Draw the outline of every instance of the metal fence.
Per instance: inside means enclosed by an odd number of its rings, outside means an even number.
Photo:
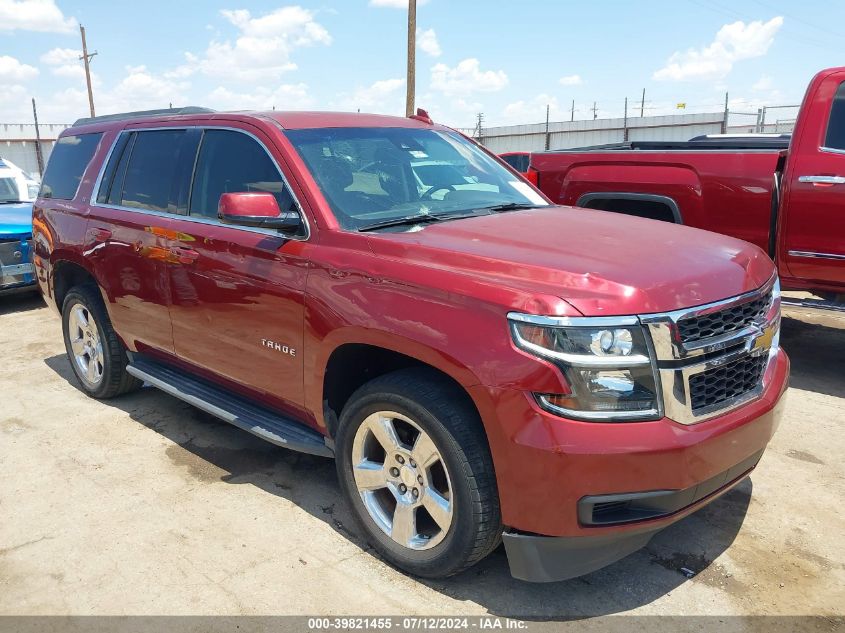
[[[655,141],[683,141],[702,134],[717,134],[726,131],[724,112],[586,120],[542,123],[522,125],[482,128],[479,136],[479,129],[464,131],[480,141],[493,152],[499,153],[515,151],[541,151],[545,149],[564,149],[619,142],[644,140]]]

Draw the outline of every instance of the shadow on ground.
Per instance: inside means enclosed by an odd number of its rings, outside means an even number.
[[[0,316],[20,312],[25,312],[44,307],[46,305],[37,291],[27,291],[4,295],[0,295]]]
[[[781,344],[786,351],[791,361],[791,372],[790,385],[796,388],[842,398],[845,394],[845,329],[838,324],[826,326],[825,322],[834,323],[832,319],[821,318],[822,323],[806,321],[786,316],[782,319]]]
[[[502,546],[478,565],[460,575],[446,580],[419,582],[454,599],[474,601],[497,615],[527,619],[590,616],[623,612],[651,602],[688,581],[681,568],[692,571],[698,581],[716,585],[723,584],[723,574],[710,564],[735,540],[751,500],[752,483],[748,479],[716,502],[658,534],[644,549],[615,564],[583,577],[563,582],[539,585],[526,583],[511,578]],[[363,549],[377,556],[364,540],[341,496],[332,460],[292,452],[267,443],[150,387],[106,403],[128,413],[132,419],[175,443],[165,451],[175,466],[185,468],[189,476],[201,482],[253,485],[270,494],[288,499]],[[74,387],[78,386],[66,357],[58,354],[45,360],[47,366]]]

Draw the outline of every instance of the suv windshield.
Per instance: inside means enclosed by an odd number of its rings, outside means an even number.
[[[0,203],[7,202],[16,202],[20,201],[20,196],[16,180],[14,178],[4,177],[0,177]]]
[[[407,128],[319,128],[315,129],[289,130],[285,132],[309,168],[341,226],[348,230],[361,230],[398,225],[414,225],[417,217],[422,223],[432,218],[443,219],[465,217],[474,213],[493,212],[490,207],[499,207],[498,211],[524,207],[548,206],[547,202],[533,189],[457,133],[442,130]]]

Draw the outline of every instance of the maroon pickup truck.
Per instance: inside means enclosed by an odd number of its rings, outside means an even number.
[[[95,398],[114,398],[147,383],[279,446],[336,459],[339,483],[364,534],[386,561],[424,578],[453,575],[483,558],[503,540],[513,576],[531,581],[561,580],[600,568],[643,546],[653,534],[730,490],[754,469],[778,424],[790,363],[779,346],[780,296],[776,269],[763,251],[749,243],[687,227],[555,206],[486,149],[423,115],[410,118],[323,112],[218,113],[189,109],[83,119],[60,134],[33,209],[34,261],[41,292],[60,313],[67,357],[83,391]]]
[[[606,210],[704,228],[752,242],[766,251],[776,262],[784,289],[809,290],[828,300],[810,305],[845,310],[845,99],[845,66],[819,72],[808,86],[791,141],[776,138],[703,138],[684,143],[638,142],[576,150],[533,153],[531,159],[531,176],[548,197],[561,204]]]

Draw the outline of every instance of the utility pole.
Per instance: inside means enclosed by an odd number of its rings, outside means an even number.
[[[408,7],[407,57],[406,98],[406,116],[411,116],[414,114],[415,98],[415,50],[416,20],[416,0],[409,0]]]
[[[646,92],[645,87],[642,92],[641,106],[640,113],[640,114],[641,119],[644,115],[645,91]]]
[[[34,121],[36,138],[36,155],[40,177],[43,177],[44,170],[43,157],[42,153],[40,132],[39,127],[35,99],[32,97],[32,104]]]
[[[723,118],[721,134],[727,134],[729,112],[728,99],[728,93],[726,90],[725,97],[724,114]]]
[[[545,150],[549,151],[550,147],[550,137],[549,128],[550,108],[550,104],[547,104],[546,111],[545,139]]]
[[[84,65],[86,78],[88,96],[90,113],[91,118],[95,116],[95,112],[90,71],[90,60],[98,53],[95,51],[89,55],[87,51],[87,45],[86,40],[85,29],[80,23],[80,30],[82,42],[82,56],[79,58],[84,61]]]
[[[594,115],[593,118],[594,120],[597,119],[597,105],[595,100],[592,108],[593,114]]]
[[[480,142],[482,141],[483,123],[484,119],[482,111],[477,114],[477,119],[476,132],[477,134],[476,139]]]
[[[571,122],[574,121],[575,105],[575,101],[573,98],[571,106],[571,116],[570,120]]]
[[[623,141],[627,143],[629,135],[628,130],[628,99],[629,98],[625,97],[624,108],[623,133]]]

